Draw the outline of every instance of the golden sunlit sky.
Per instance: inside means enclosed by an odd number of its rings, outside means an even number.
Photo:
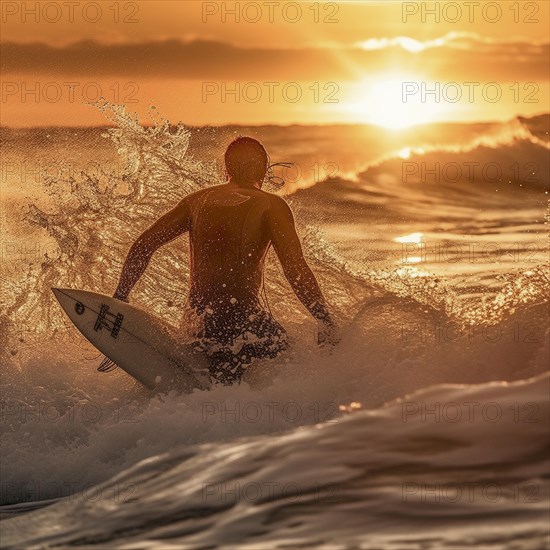
[[[87,104],[102,97],[111,102],[124,103],[146,121],[148,108],[152,105],[167,119],[197,125],[210,124],[373,123],[393,129],[430,122],[499,120],[549,111],[549,1],[398,2],[172,1],[103,2],[1,2],[1,124],[8,126],[81,126],[105,124],[105,120],[95,108]]]

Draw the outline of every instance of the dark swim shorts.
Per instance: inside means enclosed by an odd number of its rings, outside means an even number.
[[[198,335],[199,341],[194,345],[208,356],[209,364],[209,371],[213,380],[224,384],[229,385],[240,381],[246,369],[255,359],[268,358],[273,358],[288,348],[287,334],[283,327],[267,312],[261,308],[252,312],[227,310],[222,313],[212,314],[205,312],[203,318],[202,328]]]

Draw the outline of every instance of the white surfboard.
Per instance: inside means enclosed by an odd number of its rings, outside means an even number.
[[[178,343],[171,334],[169,327],[158,318],[136,307],[108,296],[82,290],[51,288],[61,306],[79,331],[100,351],[131,376],[149,388],[159,390],[179,389],[190,393],[194,388],[205,389],[210,387],[206,358],[188,346]]]

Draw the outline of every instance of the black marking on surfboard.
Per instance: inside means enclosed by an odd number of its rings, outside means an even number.
[[[75,305],[75,310],[78,315],[82,315],[83,314],[85,310],[85,306],[80,302],[76,302]]]
[[[118,336],[124,317],[122,313],[116,315],[110,312],[108,304],[101,304],[100,311],[94,326],[94,330],[97,332],[103,328],[109,329],[112,337],[116,339]]]

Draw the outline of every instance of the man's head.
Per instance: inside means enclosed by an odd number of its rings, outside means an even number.
[[[241,136],[232,141],[227,148],[225,155],[225,164],[227,173],[233,182],[243,186],[251,186],[262,183],[267,171],[268,165],[268,156],[264,148],[260,142],[250,137],[245,137]]]

